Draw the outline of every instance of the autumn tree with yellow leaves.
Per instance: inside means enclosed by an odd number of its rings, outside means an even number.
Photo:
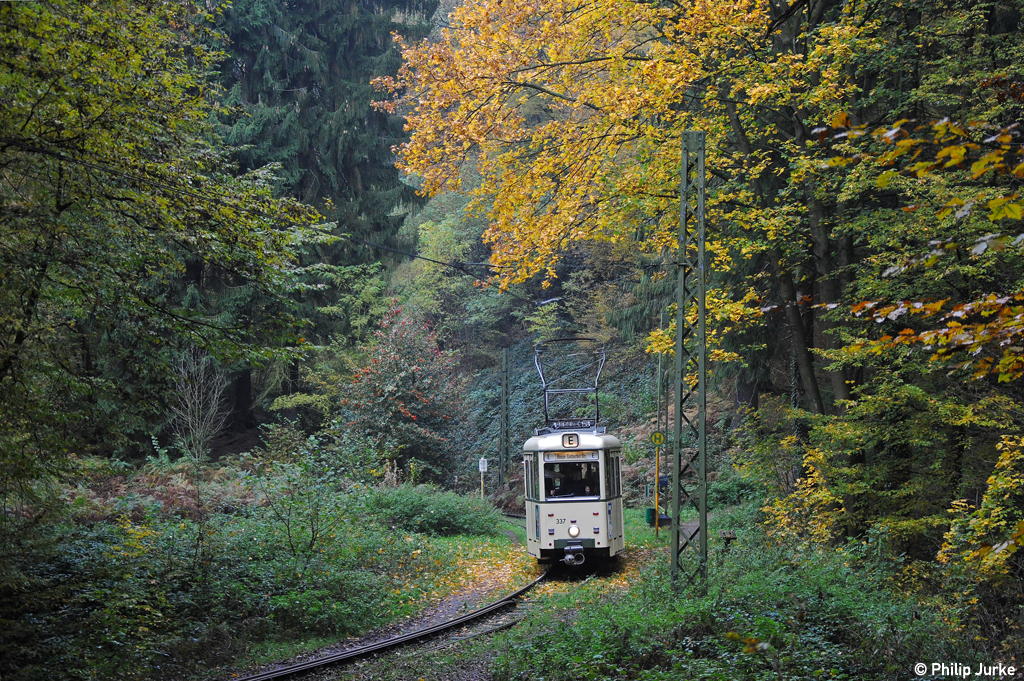
[[[385,105],[406,111],[413,139],[401,149],[401,167],[421,178],[423,192],[460,190],[462,164],[473,163],[484,178],[472,191],[491,220],[486,238],[494,248],[493,264],[514,266],[501,276],[506,285],[540,274],[549,278],[566,245],[583,240],[625,241],[642,232],[636,247],[654,255],[673,248],[678,220],[679,132],[692,127],[706,130],[714,186],[708,208],[716,272],[730,272],[736,259],[756,259],[770,270],[770,283],[760,285],[765,299],[782,299],[802,381],[812,411],[827,409],[813,371],[812,342],[796,303],[810,294],[797,271],[809,256],[824,285],[818,293],[824,303],[836,302],[842,285],[833,274],[847,244],[830,242],[813,173],[793,168],[793,159],[816,156],[814,125],[840,115],[857,89],[849,74],[849,55],[878,47],[872,22],[856,22],[856,15],[824,2],[780,14],[763,2],[699,2],[686,11],[671,5],[610,2],[583,3],[543,2],[512,5],[496,1],[465,4],[454,12],[451,26],[439,42],[404,46],[406,63],[397,79],[381,79],[379,86],[404,96]],[[850,396],[845,377],[834,382],[836,399]],[[808,255],[802,242],[809,236],[816,245]]]
[[[814,460],[813,473],[800,488],[810,498],[833,500],[843,510],[824,540],[881,531],[890,551],[932,562],[942,544],[953,501],[983,496],[1002,434],[1019,426],[1015,378],[1020,375],[1019,313],[1021,288],[1019,164],[1024,2],[997,2],[701,0],[693,3],[468,0],[455,10],[439,39],[403,45],[405,64],[397,76],[376,82],[387,98],[379,106],[406,114],[411,140],[398,149],[400,167],[417,178],[424,193],[467,192],[490,221],[486,236],[502,287],[535,279],[554,282],[560,260],[579,243],[629,243],[632,251],[671,261],[678,228],[680,133],[690,128],[706,131],[708,179],[707,213],[716,340],[737,370],[736,389],[755,407],[758,391],[789,392],[797,441]],[[652,349],[667,350],[664,334],[652,334]],[[464,186],[467,166],[482,180]]]

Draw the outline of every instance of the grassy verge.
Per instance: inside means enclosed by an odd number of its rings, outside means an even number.
[[[745,529],[728,553],[713,538],[709,585],[673,592],[667,576],[667,556],[659,551],[659,560],[635,568],[626,588],[583,588],[554,596],[546,608],[495,644],[494,678],[499,680],[640,679],[652,681],[686,678],[715,679],[902,679],[912,676],[914,662],[964,658],[937,618],[910,601],[897,598],[864,572],[853,568],[844,552],[802,552],[789,547],[768,545],[755,529]],[[719,511],[714,525],[728,529],[755,528],[753,505]],[[645,528],[636,528],[631,538],[635,545],[658,545],[663,543],[643,534]]]
[[[392,588],[384,606],[387,615],[379,619],[375,627],[414,618],[439,600],[472,588],[488,590],[511,591],[526,583],[531,577],[532,564],[523,558],[520,548],[502,534],[472,537],[458,536],[431,538],[427,540],[431,550],[428,569],[414,579],[408,579],[406,588]],[[343,641],[343,637],[316,637],[287,640],[277,637],[254,643],[238,662],[247,666],[261,665],[325,647]],[[365,626],[362,630],[350,632],[350,639],[366,631]]]
[[[854,567],[849,553],[841,551],[818,552],[768,544],[756,528],[756,505],[719,508],[714,519],[708,587],[673,591],[668,578],[667,546],[671,536],[663,530],[658,539],[645,524],[642,509],[626,510],[628,551],[612,576],[555,579],[541,587],[525,621],[506,633],[397,655],[387,669],[365,666],[343,672],[350,679],[459,679],[471,669],[497,681],[532,680],[536,681],[623,679],[647,681],[768,679],[914,679],[914,663],[956,659],[966,664],[978,661],[960,647],[933,613],[914,602],[897,596],[868,571]],[[734,529],[740,536],[727,553],[717,540],[717,529]]]
[[[625,592],[631,583],[641,575],[645,565],[664,560],[664,549],[670,541],[670,532],[663,527],[656,539],[654,529],[646,526],[644,509],[625,509],[624,516],[627,540],[627,551],[613,574],[590,575],[586,572],[558,571],[557,576],[541,584],[531,593],[529,605],[519,611],[530,616],[529,622],[544,622],[559,627],[562,620],[586,609],[597,607],[608,598],[610,592]],[[387,666],[382,666],[373,660],[360,662],[337,671],[337,677],[353,680],[407,681],[411,679],[429,679],[433,681],[453,681],[469,678],[490,678],[496,664],[500,667],[518,644],[520,632],[536,625],[523,623],[508,633],[482,637],[460,642],[427,643],[424,647],[397,652],[389,656]],[[513,548],[515,561],[521,566],[520,575],[534,575],[537,571],[534,559],[527,557],[523,545]],[[504,520],[501,527],[525,538],[525,530],[521,521]],[[509,591],[518,586],[518,581],[506,586]]]
[[[526,542],[526,533],[523,521],[507,518],[503,518],[500,526],[502,530],[510,532],[516,537],[516,540],[520,545],[525,546]]]
[[[258,480],[233,467],[198,474],[174,470],[136,474],[98,475],[78,490],[79,506],[89,512],[40,523],[17,538],[16,550],[4,552],[0,604],[0,675],[5,679],[139,679],[224,677],[230,668],[238,669],[304,652],[411,616],[486,574],[496,580],[519,578],[506,573],[519,552],[498,528],[500,517],[487,505],[426,487],[377,490],[335,483],[280,462]],[[174,500],[199,500],[190,507]],[[116,490],[103,498],[96,490]]]

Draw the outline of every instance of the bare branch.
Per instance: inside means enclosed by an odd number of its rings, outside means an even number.
[[[207,454],[210,442],[223,428],[230,412],[223,397],[228,383],[223,372],[214,366],[212,358],[199,350],[193,349],[182,355],[175,368],[175,388],[178,399],[171,409],[174,418],[172,427],[182,450],[191,460],[198,463]]]

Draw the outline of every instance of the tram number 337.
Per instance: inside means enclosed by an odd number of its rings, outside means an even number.
[[[567,519],[561,518],[563,519],[556,519],[556,524],[565,524],[566,520]]]

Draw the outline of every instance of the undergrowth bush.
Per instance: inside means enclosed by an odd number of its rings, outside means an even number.
[[[763,494],[763,490],[755,483],[735,470],[731,465],[722,465],[719,469],[715,480],[708,486],[708,504],[709,510],[715,510],[759,499]]]
[[[83,526],[62,524],[46,527],[6,568],[23,576],[17,583],[8,579],[0,593],[0,609],[7,621],[0,637],[0,672],[4,679],[50,678],[59,666],[62,678],[142,679],[194,675],[226,663],[253,642],[268,637],[283,640],[321,635],[341,636],[360,633],[411,611],[408,599],[393,599],[395,590],[422,589],[416,567],[436,557],[422,539],[404,540],[372,523],[349,521],[346,531],[325,537],[316,553],[295,554],[288,549],[282,530],[266,508],[251,508],[237,515],[211,515],[202,527],[206,535],[200,552],[196,542],[197,525],[191,520],[150,517],[137,522],[124,515],[118,522]]]
[[[529,679],[539,681],[617,679],[664,681],[683,679],[810,679],[815,678],[892,680],[909,678],[916,661],[956,659],[966,664],[975,661],[971,653],[955,649],[955,643],[937,616],[910,600],[896,596],[869,572],[857,569],[843,552],[771,545],[750,528],[726,554],[713,544],[709,583],[705,589],[688,588],[673,592],[665,565],[648,564],[620,590],[573,589],[548,611],[520,625],[497,649],[504,650],[493,669],[496,680]],[[754,528],[755,504],[747,504],[742,511],[721,510],[715,520],[721,526]]]
[[[448,586],[458,567],[456,542],[429,539],[425,534],[491,534],[500,516],[485,503],[422,486],[377,491],[339,480],[309,440],[296,441],[293,446],[271,448],[261,456],[240,458],[233,466],[188,471],[168,460],[151,461],[135,472],[94,466],[64,496],[81,502],[63,517],[43,518],[18,535],[6,537],[0,557],[0,677],[5,680],[206,678],[230,676],[224,669],[256,646],[358,634],[415,612]]]
[[[425,485],[402,485],[395,487],[382,487],[374,490],[367,500],[367,509],[384,523],[406,531],[419,532],[440,536],[465,535],[490,535],[498,532],[499,513],[488,502],[472,497],[466,497]]]

